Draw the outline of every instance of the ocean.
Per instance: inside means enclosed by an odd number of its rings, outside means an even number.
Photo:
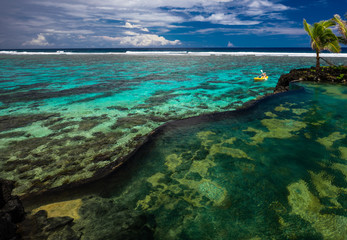
[[[346,207],[346,107],[346,86],[303,84],[303,88],[271,98],[244,112],[234,111],[247,102],[272,93],[280,76],[295,68],[312,67],[315,63],[315,54],[309,49],[64,49],[0,50],[0,177],[17,181],[14,193],[26,197],[29,210],[61,200],[69,208],[71,201],[77,201],[79,217],[75,221],[75,231],[80,231],[91,239],[109,239],[124,230],[114,228],[120,207],[128,211],[124,218],[136,219],[143,215],[155,239],[291,239],[307,237],[313,239],[344,239],[347,224]],[[347,53],[321,55],[336,65],[347,65]],[[45,191],[84,182],[89,179],[97,181],[62,192],[44,195]],[[100,179],[122,164],[135,149],[141,149],[111,176]],[[168,124],[157,137],[148,142],[147,136],[164,124]],[[253,79],[264,70],[270,78],[266,81],[254,83]],[[108,222],[101,221],[98,212],[109,209]],[[41,193],[39,200],[29,196]]]

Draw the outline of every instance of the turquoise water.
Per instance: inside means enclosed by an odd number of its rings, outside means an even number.
[[[165,122],[208,113],[232,110],[257,97],[272,92],[280,75],[294,68],[312,66],[315,58],[301,57],[244,56],[234,56],[222,55],[218,56],[130,55],[81,54],[63,55],[8,55],[0,54],[0,173],[3,178],[15,180],[17,184],[14,193],[21,195],[45,190],[96,176],[105,167],[121,159],[143,143],[145,136]],[[259,83],[253,81],[253,76],[260,74],[260,69],[266,71],[270,77],[268,81]],[[335,64],[346,64],[346,58],[332,58]]]
[[[83,239],[115,239],[131,227],[131,219],[146,219],[140,224],[135,226],[135,236],[145,236],[139,231],[145,227],[151,229],[154,239],[326,239],[343,240],[347,234],[347,163],[347,111],[347,86],[320,85],[309,83],[301,83],[306,88],[265,99],[250,109],[175,122],[167,125],[124,166],[112,176],[94,183],[67,191],[39,197],[26,203],[29,209],[37,208],[47,210],[49,217],[71,216],[75,219],[73,229]]]

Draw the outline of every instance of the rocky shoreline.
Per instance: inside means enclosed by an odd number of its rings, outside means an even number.
[[[284,92],[288,91],[290,82],[297,81],[307,81],[321,83],[347,84],[347,66],[340,66],[338,67],[321,67],[318,71],[315,67],[299,69],[295,69],[291,70],[288,74],[283,74],[279,79],[274,91],[275,95],[277,93]]]
[[[80,239],[80,235],[71,230],[73,218],[65,217],[61,218],[47,218],[47,214],[41,211],[36,214],[25,219],[25,214],[23,206],[18,196],[12,196],[11,194],[14,186],[14,182],[0,179],[0,239],[9,239],[13,240],[21,238],[17,231],[17,224],[22,222],[21,226],[20,233],[37,237],[46,238],[51,235],[58,238],[63,236],[55,236],[57,230],[64,229],[63,233],[65,237],[70,235],[70,239]],[[341,67],[321,67],[318,71],[316,68],[294,69],[280,77],[274,90],[274,94],[270,94],[264,97],[248,102],[239,109],[234,111],[208,114],[196,117],[165,123],[152,132],[146,137],[141,146],[137,146],[135,150],[129,155],[121,160],[107,166],[93,178],[84,180],[73,184],[68,184],[49,191],[58,191],[64,188],[74,187],[106,176],[117,169],[137,152],[141,148],[158,135],[167,127],[173,124],[182,124],[182,122],[209,119],[213,116],[226,115],[224,116],[236,115],[251,108],[264,99],[275,94],[289,91],[289,86],[292,81],[307,81],[324,83],[347,84],[347,66]],[[133,217],[135,222],[141,219],[140,215]],[[39,230],[43,228],[48,229],[43,235]],[[148,232],[150,237],[151,232],[147,230],[143,232]],[[143,234],[142,229],[139,234]]]
[[[12,196],[12,191],[14,187],[14,181],[5,180],[0,178],[0,238],[5,240],[9,239],[13,240],[20,239],[20,235],[17,232],[17,224],[24,220],[25,216],[24,208],[21,201],[18,196]]]

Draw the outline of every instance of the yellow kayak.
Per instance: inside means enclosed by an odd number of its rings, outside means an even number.
[[[268,79],[268,77],[267,75],[264,79],[264,77],[258,78],[260,77],[256,77],[255,76],[254,81],[264,81]]]

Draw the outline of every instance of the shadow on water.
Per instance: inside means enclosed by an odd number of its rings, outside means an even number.
[[[26,200],[25,205],[30,210],[41,206],[50,213],[54,207],[45,204],[82,199],[77,209],[79,217],[75,219],[74,230],[82,233],[85,239],[110,239],[118,234],[113,226],[119,206],[132,212],[139,212],[147,217],[152,232],[155,239],[343,239],[346,234],[347,215],[345,210],[347,206],[346,196],[347,192],[346,175],[347,146],[345,86],[333,88],[322,85],[308,85],[303,89],[268,97],[249,107],[235,111],[206,115],[168,123],[159,128],[139,150],[119,169],[105,178],[75,188],[49,193]],[[68,209],[55,216],[63,216],[73,209]]]

